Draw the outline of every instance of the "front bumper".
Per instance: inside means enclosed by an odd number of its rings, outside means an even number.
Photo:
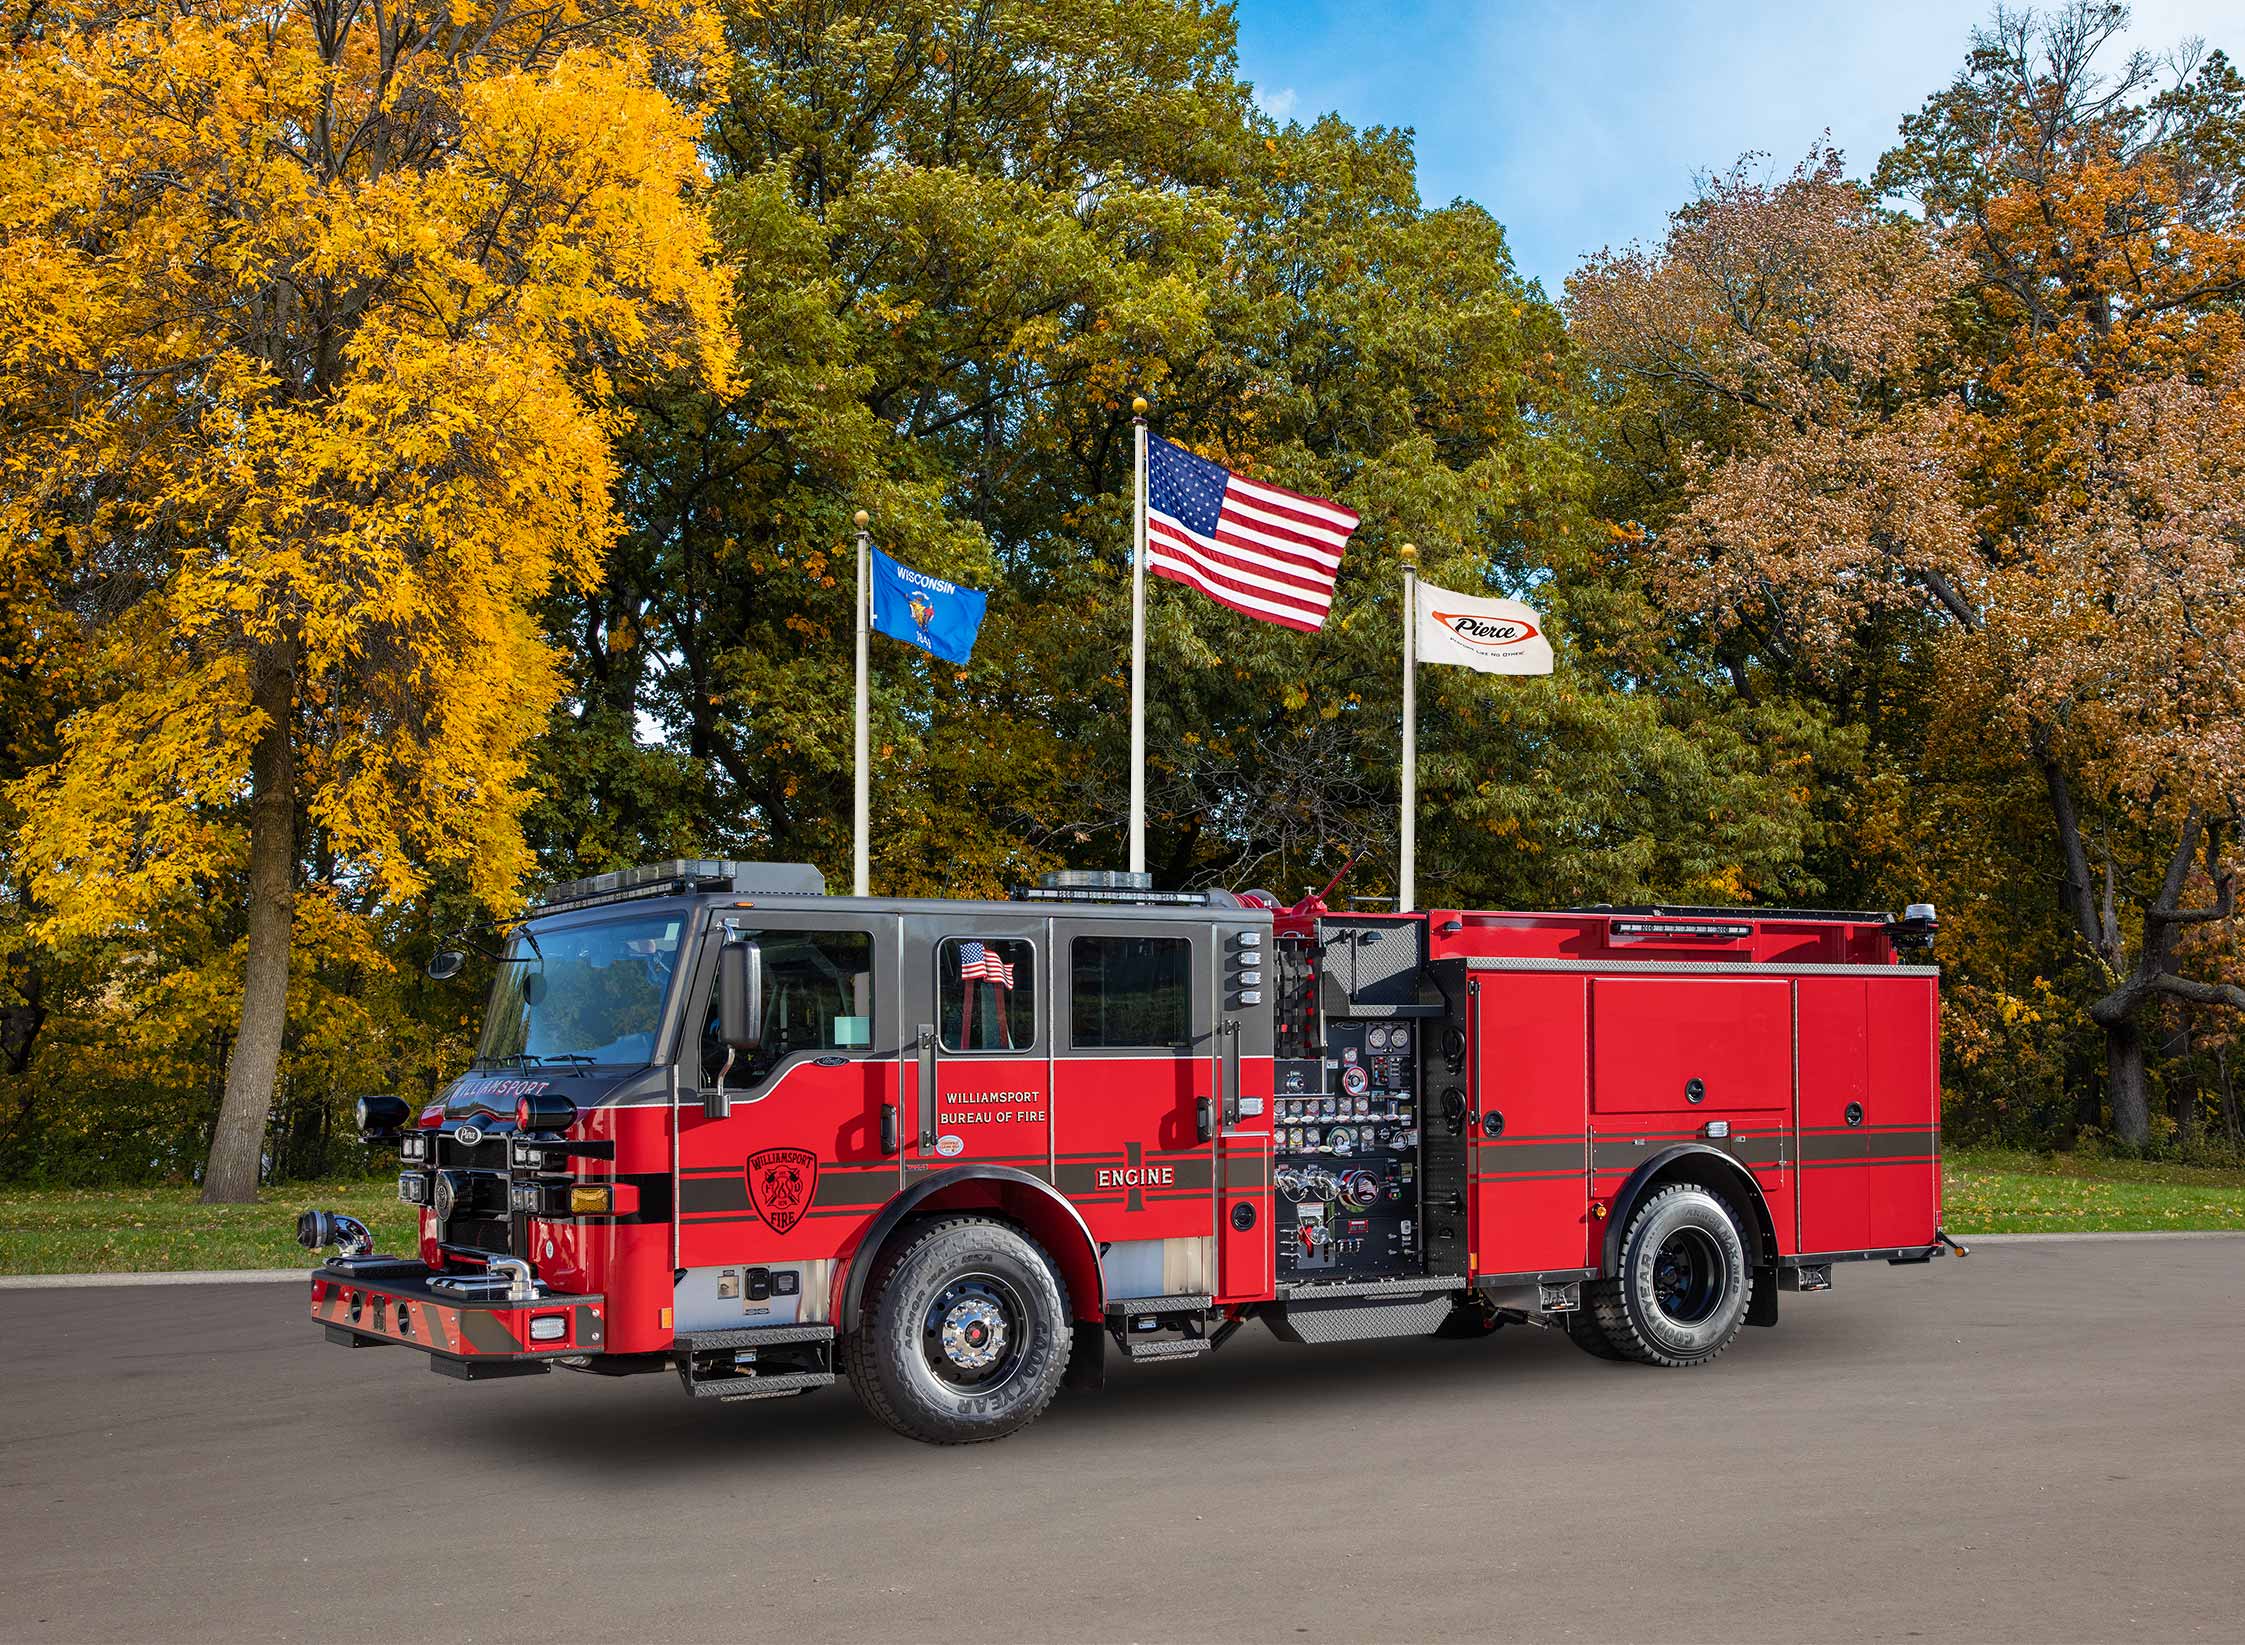
[[[433,1290],[429,1267],[415,1260],[372,1264],[360,1258],[353,1273],[328,1266],[313,1272],[310,1281],[310,1314],[324,1325],[329,1340],[354,1348],[401,1344],[429,1353],[434,1370],[465,1379],[539,1373],[557,1359],[603,1354],[606,1340],[605,1298],[598,1295],[548,1295],[529,1301],[462,1299]]]

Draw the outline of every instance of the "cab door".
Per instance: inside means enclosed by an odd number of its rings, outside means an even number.
[[[909,1018],[911,1117],[905,1149],[908,1175],[963,1165],[997,1165],[1051,1180],[1050,1026],[1051,962],[1047,919],[1011,910],[964,911],[907,918],[904,961]]]
[[[894,915],[756,910],[714,920],[697,961],[681,1044],[676,1183],[680,1268],[812,1260],[832,1256],[899,1187],[897,921]],[[720,1033],[714,983],[718,948],[727,940],[755,942],[762,958],[761,1045],[729,1055]],[[722,1091],[730,1110],[720,1118],[705,1111],[705,1101]]]
[[[1219,1034],[1213,932],[1205,922],[1126,918],[1060,918],[1053,921],[1053,949],[1064,1001],[1053,1092],[1057,1184],[1081,1212],[1099,1242],[1212,1241],[1215,1230],[1218,1097],[1232,1043]],[[1214,1294],[1212,1243],[1191,1251],[1150,1247],[1107,1256],[1111,1294]]]

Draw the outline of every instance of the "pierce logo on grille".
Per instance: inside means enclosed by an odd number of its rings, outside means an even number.
[[[801,1220],[811,1202],[818,1172],[818,1156],[804,1149],[784,1147],[763,1150],[749,1157],[746,1163],[747,1190],[754,1211],[775,1233],[786,1234]]]

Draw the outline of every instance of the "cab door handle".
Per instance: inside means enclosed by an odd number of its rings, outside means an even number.
[[[918,1120],[919,1146],[924,1151],[932,1149],[936,1141],[936,1113],[937,1043],[934,1025],[919,1025],[917,1044],[918,1056]]]
[[[1220,1063],[1223,1071],[1222,1104],[1223,1121],[1228,1126],[1237,1126],[1241,1117],[1241,1042],[1242,1024],[1237,1018],[1224,1021],[1220,1028],[1221,1046]]]
[[[1202,1097],[1196,1103],[1197,1135],[1199,1141],[1204,1142],[1212,1141],[1215,1133],[1214,1124],[1215,1105],[1210,1098]]]
[[[884,1103],[881,1108],[880,1125],[880,1147],[883,1155],[894,1157],[899,1151],[899,1114],[895,1105]]]

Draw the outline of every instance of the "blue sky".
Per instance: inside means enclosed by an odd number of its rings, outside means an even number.
[[[1299,120],[1334,110],[1353,123],[1415,127],[1422,195],[1431,204],[1462,196],[1480,203],[1505,225],[1519,267],[1553,294],[1586,252],[1660,235],[1668,211],[1688,197],[1694,174],[1724,167],[1746,150],[1768,151],[1782,168],[1807,154],[1827,130],[1859,174],[1890,144],[1900,118],[1948,80],[1963,60],[1971,29],[1994,9],[1975,0],[1696,0],[1533,3],[1523,0],[1238,0],[1241,69],[1270,113]],[[2163,53],[2193,35],[2245,56],[2245,21],[2236,0],[2142,0],[2130,42]]]

